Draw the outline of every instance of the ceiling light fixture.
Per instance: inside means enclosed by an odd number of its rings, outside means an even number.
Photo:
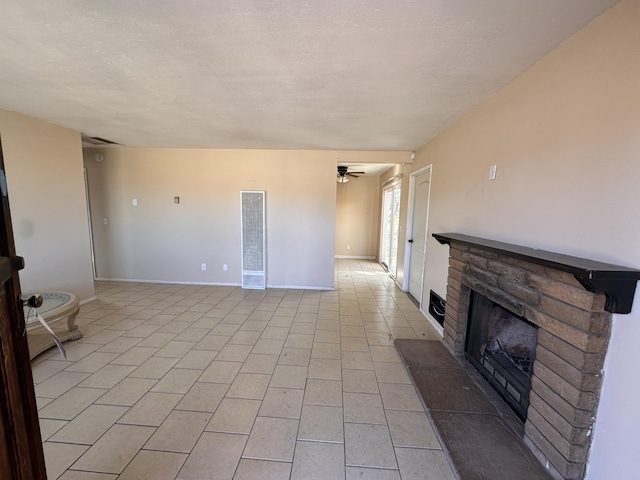
[[[349,177],[345,175],[342,175],[338,174],[337,177],[337,182],[340,183],[346,183],[349,181]]]

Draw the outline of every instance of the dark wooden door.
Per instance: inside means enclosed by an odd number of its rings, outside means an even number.
[[[18,271],[22,266],[22,259],[16,256],[9,208],[9,204],[1,142],[0,143],[0,197],[1,201],[0,216],[0,479],[23,480],[35,480],[46,479],[44,461],[27,341],[24,335],[24,316],[20,301],[20,288]]]

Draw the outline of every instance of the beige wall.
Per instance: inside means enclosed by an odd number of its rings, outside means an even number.
[[[640,2],[628,0],[619,3],[501,90],[467,113],[453,125],[418,151],[413,170],[433,164],[429,232],[458,232],[640,268],[640,87]],[[637,297],[632,314],[615,316],[587,478],[633,478],[640,469],[636,438],[640,425],[636,402],[640,395],[640,382],[633,380],[640,329],[640,302]],[[448,247],[438,244],[432,237],[427,244],[425,291],[432,288],[442,296],[446,293]],[[488,181],[489,166],[497,163],[497,180]]]
[[[371,257],[378,258],[378,239],[380,231],[380,176],[361,176],[346,183],[337,185],[337,199],[335,252],[337,256]],[[351,249],[346,249],[348,244]]]
[[[19,273],[23,292],[60,290],[75,293],[83,301],[94,297],[94,290],[85,194],[80,133],[13,112],[0,109],[0,132],[8,185],[13,228],[17,254],[25,258],[26,268]]]
[[[267,282],[268,286],[287,286],[321,288],[333,288],[333,268],[336,208],[336,152],[305,151],[153,149],[110,148],[101,150],[85,149],[85,163],[88,172],[98,278],[227,284],[241,284],[240,243],[240,190],[266,190]],[[99,151],[105,158],[97,163],[94,158]],[[180,196],[180,204],[174,204],[174,196]],[[201,263],[207,263],[207,271],[201,271]],[[139,202],[137,206],[131,205],[134,198]],[[228,264],[228,271],[223,271],[223,264]]]

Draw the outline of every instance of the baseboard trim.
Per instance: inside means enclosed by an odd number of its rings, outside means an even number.
[[[179,285],[191,285],[214,286],[223,286],[242,287],[241,283],[202,282],[192,282],[178,281],[158,280],[138,279],[108,278],[101,277],[95,279],[98,281],[112,281],[132,283],[170,284]],[[335,287],[313,286],[285,285],[267,285],[267,288],[280,289],[314,290],[323,291],[333,291]]]
[[[306,290],[329,291],[333,291],[334,287],[309,286],[282,285],[267,285],[267,288],[278,289],[285,289]]]
[[[186,285],[218,286],[226,286],[241,287],[241,283],[233,283],[211,282],[192,282],[184,281],[162,280],[138,279],[112,278],[107,278],[101,277],[94,280],[99,281],[112,281],[132,283],[140,283],[163,284]]]
[[[334,258],[339,259],[346,259],[365,260],[375,260],[377,256],[368,256],[348,255],[335,255]]]

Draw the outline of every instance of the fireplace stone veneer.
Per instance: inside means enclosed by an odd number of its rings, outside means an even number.
[[[457,355],[464,355],[471,290],[476,291],[515,314],[524,318],[538,327],[538,340],[531,384],[530,402],[524,427],[524,441],[555,478],[580,479],[584,477],[602,380],[602,374],[611,328],[611,311],[629,310],[640,271],[458,234],[433,234],[437,240],[450,245],[450,253],[444,327],[444,343]],[[585,289],[601,290],[603,294]]]

